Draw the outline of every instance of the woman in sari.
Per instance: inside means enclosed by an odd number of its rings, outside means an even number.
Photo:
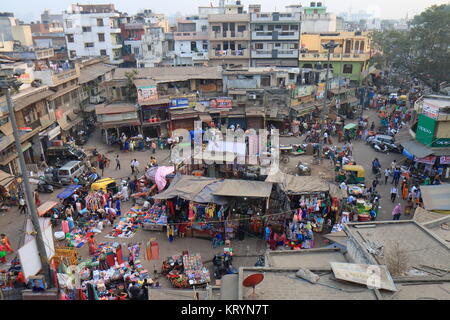
[[[403,200],[407,200],[409,191],[408,188],[408,184],[406,180],[403,180],[402,185],[402,196]]]
[[[97,249],[97,243],[93,235],[92,234],[88,240],[89,252],[90,255],[94,255]]]

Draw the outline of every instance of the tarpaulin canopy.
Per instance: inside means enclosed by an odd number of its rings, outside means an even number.
[[[444,184],[440,185],[420,186],[423,201],[425,209],[431,211],[446,211],[450,210],[450,184]]]
[[[291,175],[281,172],[276,173],[272,173],[266,178],[266,182],[279,183],[284,191],[289,194],[309,193],[316,192],[329,192],[335,194],[331,196],[343,197],[347,196],[339,190],[339,188],[329,187],[332,185],[319,177],[309,176],[297,176]],[[333,188],[331,192],[329,188]]]
[[[219,179],[186,175],[176,175],[173,179],[169,187],[164,191],[154,196],[153,199],[170,199],[175,197],[179,197],[186,200],[191,200],[200,203],[206,203],[227,204],[226,200],[213,194],[217,189],[221,182]]]
[[[8,173],[1,170],[0,171],[0,186],[2,186],[6,188],[13,182],[15,181],[15,176],[8,174]]]
[[[155,176],[155,182],[157,185],[159,191],[163,190],[165,187],[167,183],[166,176],[174,172],[175,170],[176,169],[172,166],[159,166],[157,170]]]
[[[241,180],[237,180],[227,179],[222,182],[218,188],[214,193],[214,195],[221,196],[244,197],[260,197],[267,198],[270,196],[272,188],[272,183],[266,182],[257,181]]]
[[[409,141],[405,141],[401,142],[401,145],[411,154],[418,158],[423,158],[433,153],[433,151],[429,148],[413,140],[407,140]]]
[[[64,191],[57,195],[57,198],[61,199],[65,199],[71,196],[77,189],[81,187],[81,185],[71,185],[67,187],[66,187]]]
[[[43,216],[44,215],[51,209],[58,205],[58,202],[52,201],[47,201],[37,208],[38,214],[39,216]]]

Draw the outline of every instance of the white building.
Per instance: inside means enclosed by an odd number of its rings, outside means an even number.
[[[136,63],[138,68],[142,68],[155,67],[160,65],[167,57],[169,53],[169,47],[164,28],[158,27],[146,27],[144,35],[142,37],[142,56],[138,59],[136,59]]]
[[[197,17],[189,17],[185,19],[177,19],[177,30],[174,34],[174,43],[175,65],[188,66],[203,66],[207,64],[208,58],[208,51],[209,47],[208,40],[208,19],[200,19]]]
[[[332,32],[336,32],[337,26],[337,18],[336,14],[326,12],[326,7],[320,2],[311,2],[309,7],[302,7],[303,12],[302,17],[301,33],[315,33]]]
[[[120,35],[121,31],[119,24],[120,13],[116,11],[113,4],[97,5],[80,5],[76,4],[71,6],[63,15],[67,47],[70,59],[85,57],[108,56],[112,64],[119,64],[123,63],[122,54],[122,43]]]

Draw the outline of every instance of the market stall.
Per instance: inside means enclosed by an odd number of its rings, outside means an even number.
[[[74,194],[78,189],[82,187],[81,185],[68,185],[70,186],[66,187],[64,191],[57,195],[58,200],[59,199],[63,199],[64,200],[68,198]]]
[[[162,264],[162,272],[169,280],[174,288],[190,288],[205,285],[211,282],[209,270],[205,267],[203,265],[200,254],[189,254],[185,252],[181,255],[176,255],[168,257]]]

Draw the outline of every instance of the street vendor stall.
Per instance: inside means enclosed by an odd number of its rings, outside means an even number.
[[[181,255],[176,255],[168,257],[163,263],[162,268],[162,272],[169,280],[174,288],[190,288],[205,285],[211,282],[209,270],[205,267],[203,265],[200,254],[189,254],[185,252]]]
[[[62,199],[66,199],[73,195],[78,189],[82,187],[81,185],[71,185],[67,187],[66,187],[64,191],[57,195],[57,198]]]
[[[59,204],[58,202],[52,201],[47,201],[37,208],[38,214],[41,217],[47,216],[47,217],[51,215],[52,209],[58,206]]]

